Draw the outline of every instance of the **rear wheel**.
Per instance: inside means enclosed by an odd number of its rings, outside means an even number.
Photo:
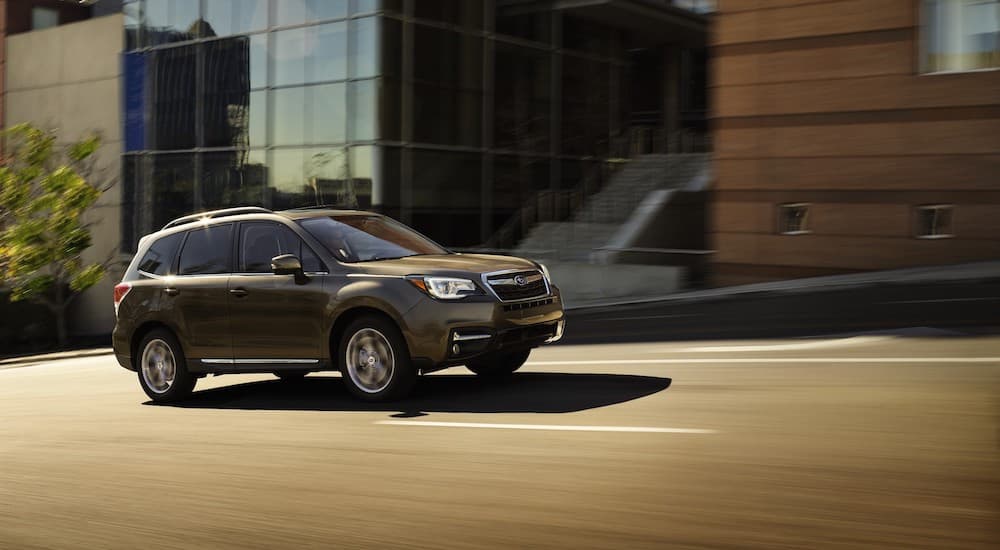
[[[299,381],[303,379],[310,371],[304,370],[283,370],[273,372],[273,374],[281,380],[286,382]]]
[[[495,378],[508,376],[520,368],[527,360],[532,350],[528,349],[520,351],[504,353],[495,353],[474,359],[469,361],[466,366],[469,370],[480,376]]]
[[[144,336],[139,345],[139,352],[138,376],[140,385],[144,391],[153,401],[162,403],[177,401],[188,397],[194,388],[197,379],[187,371],[184,354],[178,341],[172,333],[164,329],[155,329]]]
[[[363,316],[350,323],[342,334],[338,348],[338,362],[342,377],[349,391],[357,397],[366,401],[385,401],[402,398],[411,390],[416,380],[417,371],[412,365],[408,349],[401,333],[392,321],[378,316]]]

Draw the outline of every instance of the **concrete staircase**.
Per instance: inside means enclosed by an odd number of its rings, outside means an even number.
[[[515,248],[514,253],[521,256],[547,258],[563,261],[578,262],[590,262],[594,250],[607,245],[617,231],[631,216],[649,193],[662,189],[681,189],[706,168],[710,154],[651,154],[637,157],[618,173],[604,189],[590,197],[578,211],[568,221],[538,223]]]

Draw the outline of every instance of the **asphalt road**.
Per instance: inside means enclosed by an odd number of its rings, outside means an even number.
[[[148,405],[132,374],[118,367],[110,356],[71,359],[0,370],[0,548],[751,548],[996,548],[1000,537],[1000,337],[962,337],[937,331],[903,331],[904,336],[880,334],[844,338],[561,345],[537,351],[524,371],[502,385],[483,383],[459,369],[424,377],[412,399],[394,405],[368,406],[352,400],[335,376],[311,376],[301,383],[283,383],[267,376],[225,376],[200,381],[194,398],[180,407]]]

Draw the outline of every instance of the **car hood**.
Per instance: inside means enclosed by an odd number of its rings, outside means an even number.
[[[508,256],[477,254],[446,254],[442,255],[420,255],[388,260],[383,260],[350,264],[361,273],[380,275],[418,275],[465,276],[505,270],[525,270],[538,269],[534,262],[525,259]]]

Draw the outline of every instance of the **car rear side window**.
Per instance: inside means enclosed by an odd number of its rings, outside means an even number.
[[[143,257],[137,269],[146,274],[161,276],[167,275],[171,273],[172,265],[177,252],[178,247],[185,233],[175,233],[159,239],[153,243]]]
[[[274,223],[245,223],[241,226],[240,263],[240,273],[271,273],[270,261],[273,257],[285,254],[294,254],[299,258],[305,272],[319,272],[325,270],[320,260],[310,248],[290,229],[282,225]]]
[[[232,243],[231,239],[233,230],[232,224],[226,224],[190,231],[180,254],[178,271],[180,275],[213,274],[228,273],[231,269]]]

